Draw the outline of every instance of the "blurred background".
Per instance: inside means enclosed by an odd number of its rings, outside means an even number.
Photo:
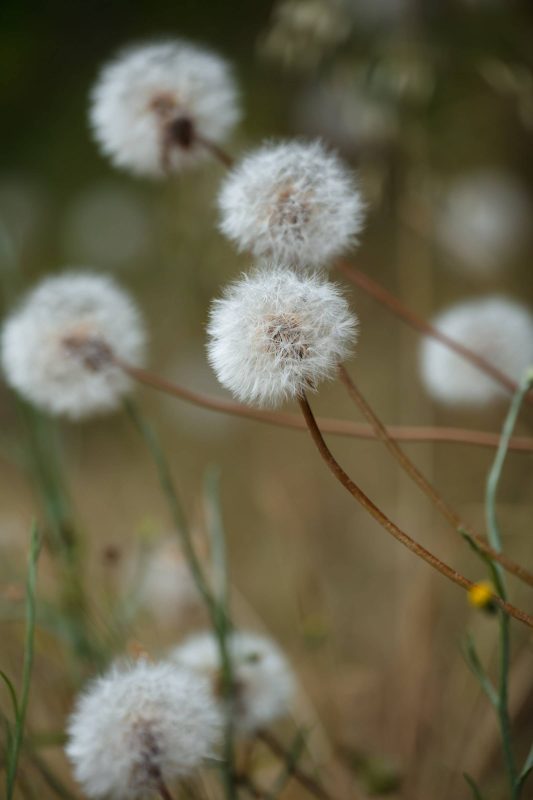
[[[102,63],[124,44],[160,36],[181,36],[209,45],[233,62],[241,88],[245,119],[228,147],[235,156],[274,136],[323,137],[358,171],[368,206],[368,224],[353,261],[427,319],[455,301],[498,292],[532,305],[533,109],[533,8],[527,0],[345,0],[153,2],[28,3],[3,0],[1,11],[0,83],[4,110],[0,139],[1,270],[5,304],[40,277],[72,265],[110,272],[139,300],[151,334],[150,369],[190,388],[223,395],[205,360],[204,329],[210,299],[248,264],[217,231],[215,199],[224,169],[216,163],[157,184],[116,172],[98,153],[87,125],[88,92]],[[384,796],[409,800],[460,800],[471,796],[461,774],[471,772],[494,800],[506,797],[496,721],[460,652],[467,631],[473,631],[486,663],[494,662],[498,630],[494,619],[468,608],[463,594],[390,539],[333,480],[304,434],[209,412],[143,389],[138,399],[162,437],[190,517],[202,541],[202,484],[207,467],[219,467],[237,623],[270,632],[289,654],[302,684],[298,713],[314,727],[314,757],[327,768],[341,798]],[[80,425],[62,423],[47,430],[58,448],[83,544],[83,569],[91,625],[104,636],[114,610],[144,581],[126,630],[108,645],[118,655],[134,640],[156,656],[204,621],[171,538],[171,523],[148,455],[130,421],[121,414]],[[400,424],[449,425],[499,432],[506,404],[471,411],[439,407],[426,394],[417,370],[420,337],[353,286],[346,289],[362,323],[357,357],[348,367],[384,422]],[[60,592],[54,555],[46,547],[40,559],[39,597],[43,604],[28,725],[34,756],[23,756],[21,797],[57,797],[45,775],[49,769],[77,796],[59,742],[75,690],[96,668],[69,655],[69,638],[53,610]],[[1,668],[17,682],[21,668],[25,566],[30,522],[42,503],[28,464],[26,418],[4,385],[0,387],[0,550]],[[341,463],[390,517],[473,580],[484,577],[483,565],[447,527],[377,442],[337,438],[330,441]],[[489,449],[443,443],[406,445],[415,462],[468,521],[483,530],[484,481],[494,453]],[[498,498],[507,554],[533,568],[531,534],[532,454],[510,454]],[[527,752],[533,731],[533,654],[527,630],[513,624],[512,715],[519,755]],[[327,417],[360,420],[343,387],[327,385],[314,400],[314,408]],[[518,606],[531,609],[529,591],[512,580],[511,596]],[[531,433],[532,411],[525,409],[518,432]],[[8,697],[2,689],[0,705],[8,714]],[[293,786],[286,797],[304,796]]]

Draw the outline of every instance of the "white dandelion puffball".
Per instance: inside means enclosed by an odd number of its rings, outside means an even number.
[[[228,389],[241,401],[255,405],[275,407],[287,399],[294,399],[307,390],[316,390],[320,381],[334,377],[337,366],[349,355],[356,338],[357,320],[337,286],[313,274],[297,273],[277,267],[259,269],[228,286],[223,297],[212,304],[208,329],[208,359],[222,385]]]
[[[201,598],[192,574],[178,542],[173,537],[162,541],[149,556],[143,577],[140,592],[140,598],[144,606],[153,612],[155,617],[164,622],[174,622],[201,605]]]
[[[131,299],[108,277],[91,272],[75,271],[46,279],[30,293],[4,324],[1,340],[1,358],[7,383],[27,400],[50,413],[77,419],[114,410],[119,404],[122,397],[132,389],[131,379],[111,360],[114,355],[138,367],[143,363],[146,340],[143,321]]]
[[[205,142],[216,144],[223,142],[240,117],[237,89],[229,65],[216,54],[180,40],[145,44],[125,50],[103,68],[91,94],[90,121],[95,138],[104,154],[109,157],[114,165],[142,176],[158,177],[190,166],[210,154]]]
[[[486,298],[460,303],[438,315],[432,322],[439,331],[483,357],[510,378],[518,381],[524,369],[533,364],[533,315],[524,306],[504,297],[493,296]],[[482,405],[508,395],[502,386],[437,340],[426,338],[422,343],[420,355],[421,375],[428,392],[437,400],[447,404]]]
[[[295,690],[295,681],[290,665],[279,647],[270,638],[247,632],[233,632],[228,639],[234,682],[232,709],[236,729],[243,734],[251,733],[287,715]],[[221,679],[218,643],[211,631],[191,636],[170,655],[172,661],[210,679],[212,690],[216,699],[221,703]]]
[[[458,266],[465,268],[475,275],[483,276],[501,272],[518,252],[528,238],[532,208],[531,202],[524,187],[508,173],[492,170],[484,170],[462,176],[451,184],[444,196],[436,220],[436,233],[438,241],[457,261]]]
[[[90,798],[112,798],[119,800],[142,798],[157,793],[159,782],[166,783],[188,775],[201,765],[205,758],[211,756],[220,736],[221,720],[207,680],[201,676],[167,663],[152,664],[143,659],[131,666],[114,666],[109,673],[93,682],[79,698],[68,725],[68,739],[66,750],[76,778]]]
[[[257,257],[265,257],[292,266],[306,268],[323,268],[354,244],[363,224],[364,201],[355,179],[334,153],[329,152],[318,142],[308,143],[289,142],[266,145],[249,155],[231,171],[223,184],[218,200],[221,216],[220,227],[222,232],[237,245],[240,251],[248,251]]]

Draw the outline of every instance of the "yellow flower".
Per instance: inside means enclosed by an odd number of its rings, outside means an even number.
[[[480,581],[471,586],[468,591],[468,601],[473,607],[491,612],[495,611],[494,596],[494,591],[490,581]]]

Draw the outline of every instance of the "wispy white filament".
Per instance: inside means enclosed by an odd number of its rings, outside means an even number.
[[[64,415],[74,419],[111,411],[119,405],[121,398],[131,390],[131,380],[109,358],[110,352],[134,365],[141,365],[144,358],[146,336],[142,319],[132,300],[108,277],[90,272],[74,271],[44,280],[7,319],[2,330],[1,351],[3,369],[8,384],[29,401],[52,414]]]
[[[228,640],[234,680],[234,700],[231,708],[234,715],[234,722],[238,731],[244,734],[250,733],[287,715],[295,689],[295,681],[289,663],[278,646],[267,637],[247,632],[234,632]],[[218,645],[212,633],[205,633],[192,636],[171,653],[172,661],[210,679],[214,698],[221,703],[221,691],[220,661]]]
[[[356,337],[357,320],[336,285],[312,274],[295,273],[278,267],[260,269],[228,286],[222,299],[215,300],[212,306],[208,328],[208,358],[220,382],[241,401],[260,406],[275,406],[308,390],[315,390],[321,381],[334,377],[337,366],[350,354]]]
[[[353,176],[336,155],[328,151],[319,143],[288,142],[267,145],[247,156],[228,176],[219,195],[220,225],[222,232],[237,245],[240,251],[248,251],[257,257],[266,257],[287,265],[308,268],[326,268],[333,258],[341,254],[354,244],[363,224],[364,205],[360,191]]]
[[[503,297],[493,296],[461,303],[446,310],[434,319],[433,323],[438,330],[482,356],[511,379],[518,380],[526,367],[533,365],[533,316],[525,306]],[[507,395],[501,385],[439,342],[427,337],[422,343],[420,355],[421,375],[427,390],[436,400],[449,404],[482,405]]]
[[[68,725],[68,740],[66,752],[73,766],[75,776],[89,798],[112,798],[116,800],[135,800],[156,794],[161,780],[166,783],[189,774],[201,765],[204,758],[212,755],[220,733],[220,717],[212,698],[209,683],[204,677],[170,664],[152,664],[142,660],[131,666],[118,666],[91,684],[79,698]]]
[[[229,66],[223,59],[207,50],[178,39],[171,41],[148,43],[125,50],[103,68],[91,94],[90,120],[94,135],[104,154],[110,158],[114,165],[139,175],[159,177],[169,171],[176,172],[206,157],[208,151],[201,141],[201,137],[218,144],[224,141],[240,117],[237,89]]]

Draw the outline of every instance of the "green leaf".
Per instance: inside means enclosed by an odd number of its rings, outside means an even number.
[[[481,792],[479,788],[474,780],[466,771],[463,775],[465,779],[472,792],[472,794],[475,800],[484,800]]]
[[[519,776],[517,784],[518,796],[519,796],[521,790],[524,786],[527,779],[533,770],[533,745],[532,745],[524,763],[522,770]]]
[[[498,709],[499,701],[498,695],[494,686],[485,671],[478,656],[474,641],[471,634],[467,634],[466,640],[463,649],[463,654],[468,665],[484,691],[494,708]]]
[[[7,688],[10,696],[13,707],[15,720],[19,717],[18,701],[15,688],[7,675],[4,671],[0,669],[0,677],[3,681]]]

